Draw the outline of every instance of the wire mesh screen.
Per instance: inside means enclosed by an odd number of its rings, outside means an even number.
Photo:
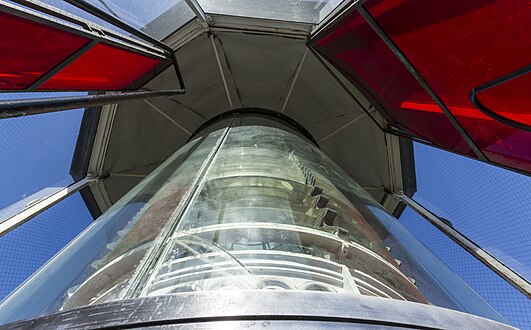
[[[450,221],[456,229],[475,242],[508,266],[529,280],[531,276],[531,237],[529,233],[529,222],[531,218],[531,178],[450,153],[419,144],[415,144],[415,158],[418,190],[413,198],[434,213]],[[446,263],[488,302],[500,312],[511,324],[524,329],[531,329],[531,304],[528,299],[420,216],[407,207],[400,219],[418,238]]]
[[[93,221],[92,217],[79,193],[76,193],[52,207],[16,229],[8,233],[0,238],[0,300],[5,297],[38,269]]]
[[[401,222],[433,252],[488,302],[492,306],[500,312],[507,320],[512,325],[524,329],[531,329],[531,304],[527,298],[454,242],[414,211],[408,207],[404,211],[400,218]]]
[[[531,178],[529,177],[453,154],[418,144],[415,144],[415,153],[418,191],[414,196],[415,200],[439,216],[450,220],[456,229],[489,252],[502,262],[529,280],[531,280],[531,237],[529,230],[531,218]]]
[[[84,111],[80,109],[68,111],[58,112],[0,120],[0,166],[3,175],[0,179],[0,221],[7,219],[25,208],[36,200],[49,195],[72,183],[73,179],[69,173]],[[80,95],[84,93],[1,93],[0,100],[7,100],[59,96]]]

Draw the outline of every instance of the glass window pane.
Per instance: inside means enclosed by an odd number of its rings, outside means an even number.
[[[342,1],[338,0],[279,0],[271,0],[267,1],[259,0],[198,0],[199,3],[206,13],[220,14],[244,17],[250,17],[288,21],[311,23],[318,23],[334,8]]]
[[[368,9],[382,28],[423,76],[427,82],[445,103],[463,127],[491,161],[531,173],[531,132],[523,131],[501,123],[485,115],[470,102],[469,94],[472,89],[511,72],[531,64],[531,41],[529,32],[531,28],[531,13],[528,2],[511,0],[503,1],[479,0],[470,1],[450,0],[437,2],[408,0],[399,2],[392,0],[367,1]],[[508,95],[487,91],[477,98],[485,98],[493,108],[509,113],[510,118],[522,112],[529,114],[529,108],[519,108],[515,102],[522,94],[529,100],[529,84],[525,84],[525,76],[520,82],[514,81],[523,91],[514,87]]]
[[[42,90],[116,90],[127,89],[144,74],[155,67],[161,61],[156,59],[134,53],[129,51],[105,44],[97,44],[79,58],[70,64],[37,89]]]
[[[72,183],[73,179],[69,173],[73,156],[84,111],[80,109],[74,110],[0,120],[0,166],[3,174],[0,180],[0,221],[5,219],[17,213],[40,198],[50,194]],[[0,94],[0,99],[7,100],[52,96],[83,95],[79,93],[17,93],[15,94]]]
[[[356,86],[361,90],[374,105],[378,108],[393,127],[400,129],[443,148],[474,157],[470,148],[430,96],[404,66],[397,57],[361,16],[357,11],[353,11],[328,28],[321,39],[311,41],[314,48],[332,63]]]
[[[22,90],[28,87],[36,80],[65,59],[88,42],[87,38],[72,34],[40,23],[34,22],[6,13],[0,13],[0,24],[1,28],[0,39],[0,90]]]
[[[147,1],[115,0],[89,0],[89,2],[103,10],[121,19],[132,26],[145,32],[158,39],[163,39],[194,18],[194,14],[184,0],[169,0]]]
[[[184,0],[133,1],[129,0],[88,0],[91,4],[96,6],[104,11],[117,17],[126,23],[158,39],[163,39],[193,19],[195,15]],[[97,18],[61,0],[43,0],[43,2],[70,13],[124,34],[128,35],[130,34],[117,28],[103,20]]]
[[[92,222],[92,218],[80,194],[76,193],[14,230],[0,238],[0,300],[4,298],[69,242]]]

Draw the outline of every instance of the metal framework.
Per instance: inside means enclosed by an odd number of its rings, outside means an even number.
[[[401,193],[396,193],[394,195],[436,227],[443,233],[457,243],[464,249],[497,274],[519,291],[524,294],[527,298],[531,298],[531,283],[523,277],[501,262],[468,238],[452,227],[447,219],[442,219],[430,211],[414,200]]]
[[[0,119],[9,118],[79,108],[109,104],[121,101],[153,97],[178,95],[184,93],[184,83],[175,54],[172,48],[141,31],[137,30],[111,15],[84,1],[66,1],[69,3],[130,33],[137,38],[126,36],[56,8],[47,5],[37,0],[13,0],[31,9],[24,8],[15,4],[0,0],[0,10],[10,14],[89,38],[91,41],[46,73],[29,86],[27,90],[20,91],[34,91],[57,73],[91,49],[100,42],[118,46],[150,57],[154,57],[162,60],[155,73],[160,72],[167,67],[169,63],[173,64],[180,88],[176,90],[128,92],[114,94],[23,100],[0,102]],[[141,77],[140,84],[144,83],[145,78]]]
[[[490,109],[486,106],[477,98],[477,94],[521,76],[531,73],[531,64],[509,73],[498,78],[476,87],[470,92],[469,96],[471,103],[484,113],[494,119],[507,125],[526,131],[531,132],[531,126],[527,124],[510,119],[495,112]]]
[[[374,19],[371,14],[369,14],[363,6],[359,6],[357,9],[360,14],[378,35],[393,52],[404,66],[414,77],[423,88],[432,98],[445,114],[448,119],[474,152],[479,159],[487,162],[488,159],[457,120],[444,103],[428,84],[421,75],[414,67],[411,63],[384,31],[382,29]]]
[[[0,223],[0,237],[15,229],[56,204],[77,192],[95,182],[98,178],[91,178],[87,177],[66,187],[53,194],[46,197],[35,203],[21,212],[1,222]]]
[[[284,113],[287,105],[291,96],[293,89],[296,83],[303,65],[306,58],[308,52],[308,48],[305,48],[304,52],[292,76],[291,80],[286,89],[288,91],[284,93],[284,98],[280,112]]]
[[[143,32],[129,25],[118,18],[102,10],[98,7],[84,0],[63,0],[66,2],[92,15],[110,23],[119,28],[141,39],[151,43],[164,50],[166,56],[170,58],[175,69],[177,78],[181,89],[185,89],[185,85],[178,64],[174,51],[171,47]]]
[[[234,107],[232,99],[230,93],[225,75],[221,63],[220,58],[215,41],[215,38],[213,34],[209,35],[211,42],[212,46],[215,56],[216,60],[220,73],[220,74],[224,87],[228,101],[229,105],[231,109]]]
[[[114,45],[150,56],[160,58],[164,58],[165,54],[164,50],[154,44],[143,39],[139,39],[130,37],[77,16],[46,4],[38,0],[12,0],[25,7],[3,0],[0,0],[0,10],[4,12],[62,30],[94,40],[98,42],[105,42],[109,44]]]
[[[316,38],[333,22],[340,17],[356,10],[360,14],[373,30],[384,42],[428,94],[442,110],[446,117],[473,151],[480,161],[529,176],[529,174],[521,170],[513,168],[500,164],[491,162],[487,157],[457,120],[437,94],[431,88],[420,73],[417,71],[408,59],[378,24],[369,12],[363,7],[366,0],[347,0],[342,3],[319,24],[314,28],[308,41],[308,46],[320,61],[339,82],[340,80],[317,53],[310,45],[310,41]],[[531,131],[531,127],[529,125],[512,120],[497,114],[483,105],[475,96],[480,92],[510,80],[531,72],[531,64],[492,81],[477,87],[472,90],[469,95],[471,101],[480,111],[504,124],[527,131]],[[409,138],[417,142],[433,146],[429,141],[426,141],[407,133],[393,127],[390,131],[377,124],[385,132],[391,134]],[[342,86],[348,92],[346,86]],[[363,87],[355,86],[361,89]]]

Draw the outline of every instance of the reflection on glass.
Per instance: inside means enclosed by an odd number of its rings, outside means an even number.
[[[311,23],[315,24],[319,22],[339,4],[342,0],[271,0],[267,1],[259,0],[197,0],[205,12],[215,14],[219,14],[248,17],[298,22]]]

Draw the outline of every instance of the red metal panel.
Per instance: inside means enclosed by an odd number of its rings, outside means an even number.
[[[369,97],[373,104],[380,104],[379,108],[390,124],[443,148],[471,156],[475,156],[470,148],[445,116],[443,112],[407,70],[395,55],[355,10],[325,30],[325,37],[313,42],[312,46],[329,60]]]
[[[513,128],[486,116],[472,105],[469,99],[469,94],[472,89],[531,63],[531,8],[528,1],[516,0],[456,0],[434,1],[402,0],[372,0],[367,3],[366,7],[378,23],[455,115],[460,123],[491,161],[507,166],[531,172],[531,133]],[[529,74],[479,93],[477,98],[492,110],[508,118],[529,124],[531,110],[531,87]]]
[[[97,44],[86,53],[63,69],[40,87],[41,90],[122,90],[127,88],[136,80],[159,64],[160,60],[155,59],[112,46],[104,44]]]
[[[53,68],[89,41],[87,38],[83,37],[35,22],[6,13],[0,12],[0,90],[22,90],[28,87],[41,76]]]

